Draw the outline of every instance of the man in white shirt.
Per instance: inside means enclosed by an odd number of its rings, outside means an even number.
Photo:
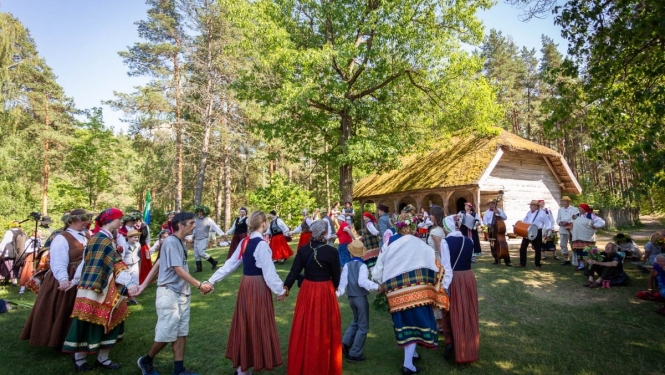
[[[563,196],[561,199],[561,206],[558,212],[556,221],[559,226],[559,235],[561,252],[564,258],[562,265],[570,265],[568,246],[569,243],[572,244],[572,239],[570,230],[572,226],[573,216],[578,213],[578,209],[570,205],[572,200],[567,196]]]
[[[541,251],[543,232],[552,229],[552,224],[546,213],[541,210],[538,200],[532,200],[530,203],[530,209],[523,220],[524,223],[536,225],[538,229],[537,237],[533,240],[529,240],[527,237],[523,238],[520,248],[520,264],[515,267],[518,268],[522,268],[526,267],[527,253],[527,249],[530,243],[532,244],[536,252],[535,259],[535,266],[536,270],[541,270]]]

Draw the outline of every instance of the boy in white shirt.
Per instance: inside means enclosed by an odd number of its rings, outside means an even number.
[[[344,334],[342,341],[343,352],[346,357],[348,362],[358,362],[363,361],[367,358],[363,355],[364,345],[369,328],[369,306],[367,296],[371,290],[379,290],[379,285],[368,278],[369,274],[367,266],[363,263],[363,256],[366,250],[362,242],[358,240],[354,240],[348,245],[348,249],[352,257],[351,261],[344,265],[340,279],[340,283],[336,293],[338,297],[344,294],[346,289],[350,306],[354,317],[353,321]]]

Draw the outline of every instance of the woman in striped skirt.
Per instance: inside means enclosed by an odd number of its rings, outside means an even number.
[[[272,258],[270,247],[263,239],[263,235],[270,226],[265,212],[255,211],[249,217],[249,228],[250,236],[243,239],[230,258],[225,262],[224,266],[216,271],[208,281],[213,284],[222,280],[242,264],[243,270],[243,276],[241,280],[227,344],[226,357],[231,360],[239,375],[249,374],[250,366],[257,372],[263,369],[270,370],[283,364],[277,331],[271,291],[279,296],[286,295],[286,290],[276,271]]]
[[[474,250],[474,243],[459,231],[459,223],[453,216],[449,216],[444,219],[444,228],[448,233],[442,244],[442,252],[449,252],[453,276],[449,287],[450,309],[443,312],[443,328],[445,340],[444,358],[451,358],[454,350],[454,360],[458,363],[467,363],[479,361],[479,335],[477,287],[475,277],[471,267]]]
[[[373,279],[382,285],[380,291],[386,292],[394,327],[395,335],[398,346],[404,349],[404,360],[402,370],[403,375],[417,374],[421,371],[415,367],[413,360],[421,358],[416,351],[416,345],[432,349],[437,348],[438,340],[438,334],[432,306],[437,305],[436,294],[437,276],[439,272],[434,250],[417,237],[412,235],[415,229],[415,225],[411,214],[401,214],[395,225],[398,233],[390,238],[388,246],[383,249],[372,272]]]

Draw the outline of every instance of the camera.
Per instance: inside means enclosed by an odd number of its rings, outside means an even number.
[[[40,221],[42,219],[42,215],[40,213],[36,212],[32,212],[28,214],[29,218],[35,221]]]

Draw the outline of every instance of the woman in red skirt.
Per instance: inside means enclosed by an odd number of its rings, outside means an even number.
[[[241,280],[227,344],[226,357],[231,360],[239,375],[251,374],[248,368],[252,367],[254,371],[271,370],[283,363],[277,331],[271,291],[279,296],[286,296],[287,292],[277,273],[272,260],[270,248],[262,237],[270,225],[264,212],[254,211],[249,218],[248,228],[251,234],[243,240],[223,266],[214,273],[208,281],[213,284],[222,280],[242,264],[243,276]]]
[[[328,229],[327,223],[321,219],[311,224],[312,238],[310,243],[300,248],[285,282],[287,294],[277,298],[283,301],[304,268],[304,277],[297,298],[289,342],[287,370],[287,375],[342,375],[342,343],[340,310],[335,293],[340,281],[341,271],[337,250],[331,246],[327,245],[326,236]]]
[[[272,257],[273,261],[283,263],[294,254],[284,236],[289,234],[289,228],[277,215],[276,211],[270,211],[269,216],[271,220],[269,226],[269,232],[271,236],[270,243],[270,247],[272,251]]]
[[[309,217],[307,209],[303,209],[301,212],[303,216],[303,221],[302,219],[301,225],[294,229],[292,234],[301,233],[297,248],[299,250],[303,246],[307,245],[309,243],[311,236],[310,226],[314,221]]]
[[[140,232],[139,241],[140,246],[141,246],[140,250],[139,275],[139,284],[142,284],[152,268],[151,254],[150,250],[149,235],[149,231],[147,225],[139,218],[136,225],[136,229]]]
[[[453,216],[449,216],[444,219],[444,228],[448,233],[445,239],[441,244],[442,252],[449,252],[450,262],[452,266],[452,280],[449,287],[450,309],[443,312],[443,326],[445,341],[444,358],[453,358],[453,351],[455,363],[467,363],[479,361],[479,333],[478,310],[478,300],[475,276],[471,268],[474,249],[474,243],[459,230],[460,223],[455,220]]]
[[[227,257],[228,260],[232,255],[238,245],[248,234],[247,213],[247,208],[241,207],[239,211],[239,215],[234,222],[233,226],[226,232],[226,236],[233,234]]]

